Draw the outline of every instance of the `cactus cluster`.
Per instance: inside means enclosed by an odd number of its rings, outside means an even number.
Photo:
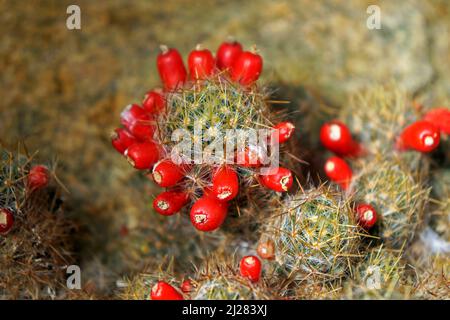
[[[262,70],[262,58],[256,53],[243,50],[238,42],[229,43],[225,42],[219,49],[215,60],[209,50],[196,49],[188,56],[189,78],[181,57],[177,50],[164,47],[157,59],[158,70],[165,89],[148,91],[141,106],[135,104],[127,107],[120,116],[124,128],[115,129],[112,144],[136,169],[152,171],[149,177],[158,185],[167,189],[153,201],[154,210],[163,215],[173,215],[192,204],[190,216],[193,226],[202,231],[212,231],[218,229],[224,222],[228,212],[235,217],[241,215],[249,206],[254,209],[247,212],[258,213],[268,197],[277,192],[287,192],[294,180],[292,172],[276,162],[270,171],[263,172],[261,167],[270,165],[274,160],[283,162],[278,156],[279,145],[291,137],[294,127],[290,122],[283,121],[283,112],[272,112],[270,106],[270,96],[257,81]]]
[[[385,248],[381,245],[376,247],[370,248],[362,261],[354,266],[353,275],[352,279],[345,283],[344,288],[345,297],[349,299],[407,299],[411,294],[411,288],[404,283],[405,279],[405,264],[403,260],[401,251],[390,250]]]
[[[282,272],[286,277],[304,279],[310,277],[320,277],[326,280],[332,280],[344,276],[348,273],[351,261],[358,257],[358,248],[361,238],[364,234],[355,221],[350,201],[328,186],[320,186],[322,187],[303,190],[285,199],[281,206],[276,211],[267,222],[267,226],[261,240],[271,239],[275,244],[275,268]]]
[[[420,224],[423,220],[424,212],[428,197],[430,191],[423,184],[420,179],[420,174],[412,172],[400,161],[394,159],[388,160],[381,159],[368,162],[354,179],[352,187],[355,193],[355,197],[360,201],[374,205],[379,215],[378,230],[377,234],[386,246],[393,248],[400,248],[410,244]]]
[[[38,190],[31,188],[31,174],[33,158],[19,154],[14,154],[1,148],[0,171],[0,210],[8,210],[13,216],[11,229],[7,232],[0,234],[0,299],[53,299],[62,294],[65,288],[65,269],[73,260],[71,234],[74,227],[64,216],[62,205],[60,188],[56,185],[41,186]],[[0,221],[3,226],[5,221]]]

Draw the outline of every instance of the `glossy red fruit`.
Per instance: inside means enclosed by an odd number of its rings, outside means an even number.
[[[152,169],[153,165],[159,160],[159,149],[157,144],[151,141],[146,142],[137,142],[133,144],[126,150],[124,154],[131,165],[135,168],[141,170],[148,170]]]
[[[271,260],[274,259],[275,255],[275,246],[273,242],[274,241],[268,240],[267,241],[261,242],[259,244],[257,248],[257,252],[259,256],[263,259]]]
[[[183,300],[183,297],[181,293],[176,289],[172,286],[166,282],[162,281],[159,281],[152,287],[151,292],[151,300]]]
[[[249,256],[245,256],[240,262],[240,272],[241,276],[248,278],[253,282],[258,282],[260,278],[262,269],[262,265],[261,262],[258,257],[251,255]]]
[[[161,215],[169,216],[174,214],[180,211],[189,201],[189,197],[187,193],[176,191],[166,191],[161,193],[154,199],[153,204],[154,209]]]
[[[27,178],[27,182],[29,189],[34,190],[36,190],[44,188],[48,185],[50,179],[50,175],[47,167],[42,165],[36,165],[31,168],[28,174]]]
[[[439,144],[440,140],[440,134],[439,130],[435,125],[430,122],[426,121],[418,121],[413,123],[404,129],[401,134],[397,141],[397,148],[400,150],[406,150],[410,149],[425,153],[430,152],[437,148]]]
[[[193,291],[193,284],[191,280],[189,279],[187,279],[183,281],[181,285],[181,289],[183,293],[191,293],[189,292]]]
[[[235,161],[237,162],[235,163],[244,167],[253,168],[261,167],[265,162],[266,160],[266,154],[261,146],[250,146],[248,147],[247,147],[243,150],[237,152]]]
[[[262,57],[255,53],[245,51],[240,54],[233,65],[231,69],[231,76],[232,80],[240,83],[243,85],[249,85],[256,81],[259,77],[262,71],[263,63]]]
[[[236,41],[232,42],[225,42],[221,44],[217,51],[216,56],[216,62],[218,69],[223,70],[231,68],[239,56],[243,52],[242,47],[240,43]]]
[[[1,208],[0,211],[0,233],[1,235],[5,235],[11,230],[13,226],[14,220],[13,214],[11,210],[5,208]]]
[[[337,120],[335,120],[324,124],[321,128],[320,133],[320,138],[321,142],[326,148],[340,156],[358,156],[361,152],[361,147],[359,143],[354,140],[348,127],[343,123]]]
[[[174,163],[169,159],[165,159],[160,161],[154,165],[152,175],[154,180],[159,186],[164,187],[171,187],[175,185],[185,176],[183,168],[179,166]]]
[[[425,116],[424,115],[424,120],[428,121],[435,125],[435,126],[439,128],[440,131],[446,134],[450,134],[450,108],[440,107],[439,108],[435,108],[427,112]]]
[[[262,175],[261,174],[260,178],[262,185],[268,188],[278,192],[285,192],[289,190],[293,183],[293,177],[292,172],[288,169],[281,167],[278,168],[270,169],[269,170],[268,174]]]
[[[272,128],[278,131],[279,143],[283,143],[287,141],[292,135],[294,133],[295,127],[293,123],[289,122],[281,122]]]
[[[143,100],[142,104],[142,108],[149,113],[153,114],[157,114],[165,110],[165,102],[164,98],[162,94],[159,90],[152,90],[147,92]]]
[[[215,61],[213,56],[211,52],[207,49],[200,49],[200,46],[197,46],[196,50],[194,50],[189,54],[188,61],[188,66],[189,70],[190,78],[194,80],[204,79],[208,77],[213,73],[215,65]]]
[[[152,138],[155,130],[153,123],[153,119],[144,109],[139,106],[135,104],[132,104],[127,106],[121,114],[121,122],[124,127],[137,139],[142,140],[148,140]]]
[[[238,176],[235,170],[227,166],[223,166],[216,171],[213,176],[212,183],[213,184],[212,188],[212,192],[215,198],[220,201],[229,201],[233,199],[237,196],[239,189],[239,183]]]
[[[367,204],[358,204],[356,207],[357,218],[359,223],[363,228],[368,229],[372,228],[376,222],[377,220],[377,213],[376,211],[371,205]]]
[[[182,85],[186,80],[187,73],[181,56],[177,50],[172,48],[168,48],[165,46],[161,46],[161,52],[157,58],[157,66],[161,80],[166,90],[173,90]]]
[[[350,167],[344,159],[334,156],[328,159],[325,164],[324,168],[327,175],[330,180],[340,185],[342,189],[347,190],[351,183],[352,177],[352,171]]]
[[[130,133],[125,129],[123,128],[116,128],[111,135],[111,141],[113,146],[119,153],[123,154],[130,145],[137,142],[137,139]]]
[[[201,231],[212,231],[218,229],[223,223],[227,215],[228,206],[226,202],[222,202],[217,200],[210,197],[202,197],[195,202],[191,209],[190,213],[190,217],[191,221],[195,228]]]

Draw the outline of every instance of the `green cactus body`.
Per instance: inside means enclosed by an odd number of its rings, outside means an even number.
[[[446,168],[436,170],[433,174],[431,181],[432,189],[432,197],[435,198],[435,209],[432,216],[430,223],[432,227],[445,241],[450,242],[450,169]]]
[[[400,248],[409,244],[414,237],[419,225],[423,219],[424,209],[428,199],[429,191],[420,182],[420,174],[414,174],[401,162],[397,160],[381,160],[370,161],[353,180],[352,187],[357,200],[374,206],[379,216],[377,224],[378,234],[385,245],[389,248]]]
[[[191,298],[194,300],[261,300],[273,298],[273,296],[257,285],[252,284],[247,280],[237,275],[231,274],[223,274],[197,282],[197,287]]]
[[[266,285],[264,279],[260,279],[257,283],[253,283],[248,279],[243,277],[236,271],[237,265],[233,257],[217,253],[205,260],[197,272],[194,282],[195,290],[191,293],[190,298],[194,300],[259,300],[274,299],[277,297],[274,288],[269,289]]]
[[[348,263],[358,255],[358,247],[360,240],[360,229],[355,223],[349,202],[345,200],[337,193],[326,187],[321,187],[317,189],[312,189],[303,193],[299,193],[286,199],[280,212],[274,214],[262,238],[270,237],[276,245],[275,269],[282,272],[286,276],[300,279],[306,276],[318,276],[324,279],[335,279],[343,276],[347,273],[350,263]]]
[[[389,250],[381,246],[370,249],[367,253],[364,259],[361,263],[355,265],[354,271],[352,272],[353,278],[348,280],[344,287],[344,297],[347,299],[405,299],[409,297],[412,289],[403,283],[405,265],[401,258],[401,253],[398,251]]]
[[[418,119],[418,114],[409,103],[405,94],[398,89],[391,87],[376,87],[372,89],[355,96],[351,99],[350,103],[341,109],[339,118],[348,126],[350,130],[370,153],[375,154],[394,154],[396,140],[403,128]]]

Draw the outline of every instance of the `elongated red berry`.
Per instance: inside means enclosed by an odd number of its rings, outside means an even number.
[[[320,133],[320,138],[321,142],[326,148],[340,156],[356,156],[360,154],[362,148],[359,143],[354,140],[348,127],[343,123],[337,120],[334,120],[324,124],[321,128]]]
[[[250,256],[246,256],[241,259],[240,264],[240,275],[249,279],[253,282],[258,282],[260,278],[261,274],[262,266],[261,262],[258,257],[251,255]]]
[[[359,204],[356,206],[356,210],[358,222],[363,228],[368,229],[372,228],[376,222],[377,220],[377,213],[376,211],[371,205],[367,204]]]
[[[231,76],[232,80],[240,83],[243,85],[249,85],[254,82],[258,79],[262,71],[263,63],[262,57],[255,53],[245,51],[240,54],[233,65],[231,71]]]
[[[217,51],[216,56],[216,62],[218,69],[222,70],[231,68],[239,56],[242,52],[242,47],[240,43],[236,41],[232,42],[225,42],[220,45]]]
[[[190,77],[192,80],[204,79],[208,77],[213,73],[215,65],[215,61],[213,56],[211,52],[207,49],[200,49],[200,46],[197,46],[196,50],[194,50],[189,54],[188,61],[188,65]]]
[[[221,201],[229,201],[233,199],[237,196],[239,189],[239,183],[238,176],[235,170],[227,166],[223,166],[216,171],[213,176],[212,183],[213,184],[212,189],[212,193],[214,194],[215,198]]]
[[[50,175],[48,170],[46,166],[40,165],[36,165],[31,168],[28,174],[27,178],[27,182],[29,189],[34,190],[36,190],[44,188],[48,185],[50,179]]]
[[[140,140],[148,140],[152,138],[155,130],[152,117],[142,108],[136,104],[132,104],[127,106],[121,114],[121,122],[124,127],[136,138]]]
[[[13,213],[9,209],[5,208],[1,208],[0,211],[0,235],[5,235],[12,229],[14,221]]]
[[[397,141],[397,148],[400,150],[406,150],[410,149],[425,153],[430,152],[437,148],[439,144],[440,140],[440,134],[439,130],[435,125],[430,122],[426,121],[418,121],[413,123],[404,129],[399,137]]]
[[[267,156],[262,147],[258,146],[250,145],[252,146],[247,147],[243,150],[237,151],[235,162],[239,165],[245,167],[254,168],[261,167],[265,163]]]
[[[137,139],[130,133],[125,129],[123,128],[116,128],[111,135],[111,141],[113,146],[119,153],[123,154],[130,145],[137,142]]]
[[[161,52],[157,58],[157,66],[161,80],[164,85],[165,89],[169,91],[175,89],[183,84],[186,80],[187,73],[181,56],[177,50],[172,48],[168,48],[165,46],[161,46]]]
[[[435,125],[442,132],[450,135],[450,109],[448,108],[442,107],[438,107],[428,111],[424,117],[424,120],[428,121]]]
[[[278,192],[285,192],[289,190],[293,183],[293,177],[292,172],[288,169],[281,167],[277,168],[269,169],[268,173],[260,176],[260,180],[263,186]]]
[[[160,161],[154,165],[152,175],[154,180],[159,186],[164,187],[171,187],[178,183],[184,176],[184,172],[183,168],[179,166],[174,163],[169,159],[165,159]]]
[[[218,229],[223,223],[227,215],[228,206],[226,202],[222,202],[217,200],[210,197],[202,197],[195,202],[191,209],[190,216],[191,221],[195,228],[201,231],[212,231]]]
[[[159,281],[152,287],[151,292],[151,300],[184,300],[182,294],[176,289],[172,286],[166,282],[162,281]]]
[[[292,135],[294,133],[295,127],[291,122],[281,122],[272,128],[278,131],[279,143],[283,143],[287,141]]]
[[[327,175],[330,180],[340,185],[342,189],[347,190],[351,183],[352,175],[352,171],[350,167],[344,159],[334,156],[328,159],[325,164],[324,168]]]
[[[181,289],[183,293],[191,293],[189,292],[193,291],[193,284],[191,280],[189,279],[187,279],[183,281],[181,285]]]
[[[188,194],[183,192],[177,191],[166,191],[161,193],[154,199],[153,204],[154,209],[161,215],[169,216],[174,214],[178,212],[189,202],[189,198]]]
[[[146,93],[142,103],[142,108],[149,113],[153,114],[157,114],[165,110],[165,102],[164,98],[162,94],[159,90],[151,90]]]
[[[157,144],[151,141],[145,142],[137,142],[133,144],[126,150],[124,154],[131,165],[137,169],[142,170],[148,170],[152,169],[153,165],[159,160],[159,149]]]

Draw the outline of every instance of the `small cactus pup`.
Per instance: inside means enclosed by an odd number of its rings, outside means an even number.
[[[376,210],[378,219],[377,227],[372,230],[379,236],[387,248],[394,248],[398,249],[409,244],[414,237],[423,219],[424,210],[429,198],[429,190],[422,185],[420,172],[413,172],[403,162],[398,159],[385,160],[383,159],[374,159],[364,165],[360,172],[354,179],[351,188],[355,195],[355,201],[363,203],[369,204]]]
[[[386,158],[399,158],[414,170],[428,165],[427,158],[421,154],[434,151],[439,144],[440,138],[439,130],[432,123],[421,120],[421,116],[404,91],[392,86],[375,86],[355,95],[341,110],[338,117],[341,122],[346,125],[349,131],[364,149],[364,155],[369,159],[382,155]]]
[[[66,278],[65,266],[72,264],[73,258],[71,254],[72,246],[69,235],[73,229],[73,224],[67,220],[62,209],[60,197],[61,191],[59,187],[50,180],[50,172],[54,172],[52,168],[35,164],[33,158],[17,153],[12,153],[4,149],[0,149],[0,279],[0,299],[55,299],[64,295],[66,288],[63,284]]]
[[[351,279],[348,279],[344,285],[343,296],[346,299],[356,299],[360,300],[375,299],[407,299],[411,296],[412,288],[407,282],[405,274],[405,263],[402,258],[401,251],[391,250],[387,249],[381,245],[368,250],[365,257],[360,263],[355,264]]]
[[[450,247],[450,168],[441,168],[434,171],[431,178],[431,184],[432,188],[431,193],[433,205],[433,209],[430,221],[430,226],[442,239],[448,243],[447,247]]]
[[[241,272],[237,272],[238,267],[233,258],[220,256],[215,255],[207,259],[199,269],[193,283],[195,289],[191,292],[190,299],[195,300],[258,300],[277,299],[276,290],[269,289],[263,279],[258,279],[258,281],[254,281],[248,278],[249,274],[245,271],[243,276],[241,266]],[[246,257],[243,258],[245,265]],[[248,267],[243,268],[248,271]],[[252,274],[260,273],[249,272]]]
[[[265,207],[267,197],[273,194],[281,195],[291,188],[294,178],[293,173],[284,166],[284,144],[294,134],[295,126],[284,119],[283,112],[271,113],[268,93],[258,82],[263,66],[263,59],[257,52],[244,51],[238,42],[227,43],[220,46],[215,59],[209,50],[198,47],[189,54],[186,68],[180,53],[175,49],[162,46],[162,51],[157,60],[158,70],[164,89],[148,91],[141,105],[133,104],[127,107],[121,115],[122,128],[116,129],[112,143],[115,149],[126,157],[132,166],[145,172],[152,171],[151,177],[155,183],[166,190],[157,196],[153,204],[156,212],[168,216],[183,211],[189,211],[193,226],[200,231],[211,232],[220,228],[230,216],[237,217],[249,206]],[[175,193],[187,195],[187,201],[182,197],[169,197]],[[248,210],[257,214],[262,210]]]
[[[344,198],[342,194],[336,191],[330,186],[323,185],[317,188],[312,188],[286,198],[281,206],[274,211],[261,237],[260,243],[265,243],[269,240],[275,244],[275,257],[271,263],[271,268],[278,277],[300,280],[315,278],[326,281],[333,280],[346,276],[352,262],[358,255],[358,248],[364,232],[357,224],[349,200]]]

